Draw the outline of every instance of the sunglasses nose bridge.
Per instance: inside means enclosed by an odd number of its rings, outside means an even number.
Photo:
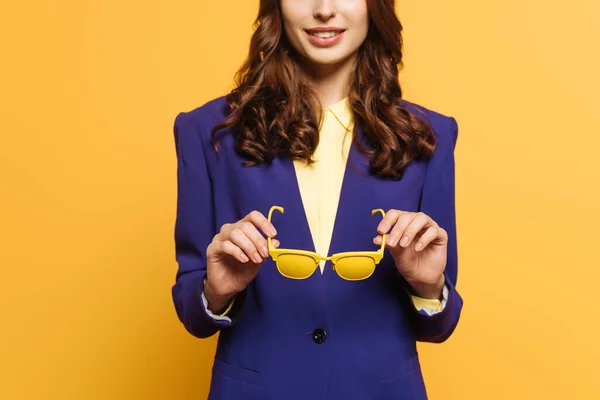
[[[333,262],[332,259],[333,261],[333,257],[323,257],[322,259],[326,261],[331,261],[332,261],[332,262],[331,265],[333,270],[335,271],[336,269],[335,262]]]

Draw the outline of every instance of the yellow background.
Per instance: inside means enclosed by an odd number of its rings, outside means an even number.
[[[172,123],[177,112],[191,109],[231,89],[233,74],[245,56],[258,1],[59,0],[55,1],[4,1],[0,15],[0,221],[1,311],[0,346],[0,399],[194,399],[206,397],[215,340],[200,341],[187,334],[178,321],[169,295],[176,268],[172,235],[176,189]],[[457,159],[457,205],[460,262],[458,287],[465,300],[463,316],[456,334],[444,345],[420,345],[430,399],[600,399],[599,294],[599,215],[600,78],[600,4],[597,0],[401,1],[398,11],[405,26],[406,70],[401,76],[408,98],[457,118],[460,125]]]

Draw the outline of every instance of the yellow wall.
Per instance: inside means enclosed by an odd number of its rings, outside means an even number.
[[[205,397],[214,340],[198,341],[186,333],[176,318],[169,294],[176,270],[172,237],[176,185],[172,123],[176,114],[222,94],[231,86],[232,76],[245,54],[258,1],[61,0],[29,2],[3,2],[0,18],[0,172],[0,249],[2,322],[0,332],[0,399],[189,399]],[[432,399],[600,399],[598,284],[600,280],[598,191],[600,131],[599,93],[600,3],[596,0],[509,0],[494,2],[461,0],[429,2],[402,0],[399,11],[406,28],[406,69],[401,78],[411,99],[457,117],[461,128],[456,154],[460,269],[459,288],[465,299],[464,317],[455,335],[445,345],[420,345],[423,366]]]

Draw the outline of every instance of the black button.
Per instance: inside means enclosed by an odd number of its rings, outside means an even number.
[[[326,339],[326,331],[320,328],[319,328],[315,330],[314,331],[312,335],[313,341],[318,344],[319,344],[323,343]]]

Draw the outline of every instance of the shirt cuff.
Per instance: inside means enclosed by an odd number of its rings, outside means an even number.
[[[418,311],[423,310],[426,314],[430,316],[438,313],[443,311],[445,307],[448,300],[449,290],[445,283],[442,292],[442,300],[436,299],[425,299],[417,296],[411,295],[412,300],[414,305]]]
[[[207,314],[214,320],[219,321],[223,321],[232,322],[231,318],[227,315],[231,310],[235,301],[236,295],[234,295],[225,311],[221,314],[215,314],[210,310],[208,308],[208,301],[203,290],[201,293],[201,297],[204,308]],[[206,285],[206,279],[205,282]]]

